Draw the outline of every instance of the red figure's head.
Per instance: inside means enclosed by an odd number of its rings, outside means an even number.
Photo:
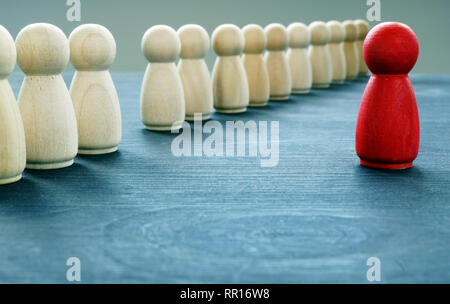
[[[402,23],[396,22],[385,22],[374,27],[368,34],[365,40],[363,49],[365,62],[370,70],[375,74],[408,74],[414,66],[417,60],[419,52],[419,46],[417,38],[415,34],[410,27]]]

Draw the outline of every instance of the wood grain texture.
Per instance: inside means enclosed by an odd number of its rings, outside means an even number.
[[[450,282],[450,205],[449,142],[445,136],[450,127],[449,76],[412,76],[421,118],[422,137],[420,153],[413,168],[399,172],[385,172],[361,167],[354,146],[355,127],[359,105],[367,78],[322,90],[312,90],[310,95],[299,96],[282,103],[269,102],[266,108],[252,108],[240,115],[213,114],[212,119],[223,122],[227,120],[280,120],[280,161],[278,167],[262,169],[258,158],[195,157],[178,159],[169,152],[174,134],[146,131],[139,119],[139,88],[143,73],[112,73],[123,109],[124,134],[120,152],[101,156],[79,156],[72,167],[55,171],[25,171],[22,182],[0,187],[0,282],[65,282],[66,261],[69,256],[81,258],[83,282],[235,283],[366,282],[366,259],[375,255],[382,260],[382,282]],[[23,76],[14,73],[9,79],[16,95]],[[65,74],[65,79],[68,84],[73,75]]]

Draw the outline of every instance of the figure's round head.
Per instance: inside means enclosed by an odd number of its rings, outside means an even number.
[[[311,37],[311,44],[314,45],[324,45],[328,43],[330,39],[330,32],[328,28],[324,22],[320,21],[315,21],[309,25],[309,29]]]
[[[364,40],[368,33],[370,29],[370,26],[368,22],[364,20],[360,19],[356,20],[355,19],[355,23],[358,28],[358,32],[359,34],[357,39],[360,40]]]
[[[212,44],[214,50],[218,56],[236,56],[241,54],[243,50],[245,45],[245,41],[244,36],[241,31],[238,27],[232,24],[224,24],[217,27],[214,31],[212,37]]]
[[[267,50],[272,51],[280,51],[284,50],[288,47],[289,41],[289,39],[286,28],[281,24],[275,23],[266,26],[264,31],[265,31],[267,42]]]
[[[181,43],[181,49],[180,58],[188,58],[197,59],[204,58],[207,54],[209,47],[210,43],[209,36],[207,32],[204,28],[199,25],[192,24],[188,24],[181,27],[177,32]]]
[[[0,25],[0,79],[8,77],[13,71],[15,67],[16,61],[16,49],[14,41],[12,37],[8,31],[4,27]]]
[[[359,35],[359,30],[357,26],[354,21],[350,20],[347,20],[343,22],[343,27],[344,25],[346,35],[345,40],[345,41],[350,42],[356,41],[358,39]]]
[[[419,52],[419,46],[417,38],[415,34],[410,27],[402,23],[396,22],[386,22],[375,26],[368,34],[364,43],[363,51],[366,64],[371,71],[376,74],[407,74],[414,66],[417,60]]]
[[[18,64],[25,74],[32,75],[52,75],[61,73],[67,65],[69,60],[70,52],[68,39],[62,30],[53,25],[45,23],[35,23],[27,26],[20,31],[16,39],[17,57]]]
[[[249,24],[242,29],[243,34],[245,39],[245,44],[244,53],[259,54],[265,50],[266,46],[266,39],[264,31],[262,27],[258,25],[254,24]]]
[[[345,29],[342,23],[338,21],[332,20],[334,21],[329,21],[327,24],[327,26],[330,32],[330,43],[338,43],[342,42],[345,38]]]
[[[291,48],[305,48],[309,45],[310,41],[310,35],[308,27],[305,24],[301,23],[293,23],[288,26],[287,30],[289,39],[289,44]]]
[[[74,67],[78,70],[89,70],[96,71],[108,69],[114,62],[116,55],[116,44],[113,36],[110,31],[101,25],[93,24],[86,24],[76,27],[69,37],[70,51],[70,59]]]
[[[144,35],[142,41],[142,52],[149,62],[159,63],[163,62],[167,63],[176,61],[179,56],[181,48],[180,40],[175,30],[169,26],[163,25],[156,25],[147,30]]]

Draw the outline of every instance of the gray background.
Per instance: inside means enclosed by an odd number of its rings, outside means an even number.
[[[0,9],[0,23],[8,29],[14,37],[25,25],[36,22],[47,22],[60,26],[67,35],[81,23],[97,23],[106,26],[115,36],[118,47],[118,56],[111,70],[126,71],[143,71],[147,63],[140,51],[141,36],[151,25],[166,24],[176,29],[187,23],[196,23],[205,27],[211,35],[215,27],[224,23],[233,23],[241,27],[249,23],[256,23],[264,26],[273,22],[279,22],[287,25],[293,22],[309,23],[316,20],[328,21],[334,19],[339,20],[365,18],[368,7],[365,0],[229,0],[225,1],[209,0],[165,0],[161,1],[143,0],[81,0],[82,7],[81,22],[68,22],[66,18],[67,5],[65,0],[1,0]],[[444,0],[423,1],[419,0],[381,0],[381,12],[382,21],[401,21],[411,26],[419,38],[421,52],[414,72],[440,74],[450,73],[450,61],[448,55],[450,48],[449,30],[450,26],[450,1]],[[211,49],[206,61],[211,68],[215,57]]]

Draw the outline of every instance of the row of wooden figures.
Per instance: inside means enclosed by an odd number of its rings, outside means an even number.
[[[370,27],[363,21],[347,21],[342,24],[336,21],[327,23],[315,22],[308,27],[300,23],[291,24],[287,30],[280,24],[271,24],[264,30],[256,25],[248,25],[241,30],[233,25],[221,25],[213,32],[212,45],[218,56],[213,73],[212,82],[204,58],[208,52],[210,43],[208,33],[199,25],[185,25],[176,32],[168,26],[158,25],[151,28],[145,33],[142,42],[142,50],[149,63],[142,85],[141,98],[141,118],[147,129],[164,131],[180,128],[183,120],[192,120],[195,113],[201,113],[203,119],[208,119],[214,107],[218,113],[243,113],[248,106],[264,106],[269,99],[280,100],[287,99],[291,93],[307,93],[311,87],[327,87],[332,82],[341,82],[368,73],[364,63],[360,63],[361,44]],[[81,25],[72,32],[69,38],[56,26],[45,23],[27,25],[19,33],[15,42],[7,30],[0,25],[0,184],[8,184],[20,180],[24,169],[57,169],[72,165],[76,154],[104,154],[116,151],[121,140],[122,127],[118,95],[108,69],[116,58],[116,45],[113,35],[104,26],[93,24]],[[25,74],[17,101],[7,79],[15,67],[16,62]],[[61,74],[70,60],[77,70],[68,91]],[[181,57],[177,70],[174,62]],[[267,50],[265,61],[261,55]],[[290,47],[287,56],[284,50]]]
[[[112,34],[105,28],[99,25],[82,25],[75,29],[68,39],[62,30],[53,25],[45,23],[27,25],[19,33],[15,41],[4,27],[0,25],[0,184],[7,184],[20,180],[24,168],[35,169],[58,169],[72,165],[77,154],[101,154],[116,151],[121,139],[121,115],[118,95],[108,69],[115,59],[116,53],[116,45]],[[25,74],[17,102],[7,78],[15,68],[16,62]],[[70,60],[77,70],[72,81],[69,92],[61,75]]]
[[[201,113],[203,119],[208,119],[214,108],[217,113],[231,114],[245,112],[248,107],[261,107],[266,105],[269,100],[287,100],[290,94],[306,94],[312,88],[327,88],[332,83],[339,84],[346,80],[352,80],[359,76],[365,76],[368,72],[362,53],[364,39],[369,31],[369,25],[365,20],[347,21],[342,23],[337,21],[324,22],[316,21],[307,26],[301,23],[293,23],[286,28],[280,24],[270,24],[264,29],[258,25],[250,24],[241,29],[231,24],[225,24],[216,28],[212,35],[212,46],[217,56],[211,79],[209,71],[204,59],[209,49],[210,43],[208,34],[200,25],[185,25],[176,32],[170,26],[158,25],[150,28],[144,35],[142,42],[142,50],[149,62],[144,78],[141,96],[141,119],[149,130],[164,131],[180,128],[183,120],[193,121],[195,113]],[[177,70],[174,62],[180,57]]]

